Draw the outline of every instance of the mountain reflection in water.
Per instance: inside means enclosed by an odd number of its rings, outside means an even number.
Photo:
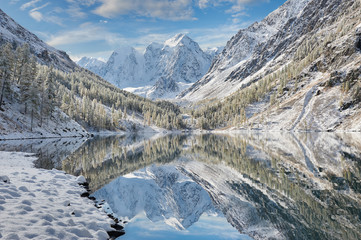
[[[97,197],[106,199],[117,216],[130,219],[129,229],[136,225],[138,215],[144,213],[151,223],[162,221],[176,229],[189,229],[205,216],[224,216],[230,224],[240,232],[257,239],[361,239],[361,137],[358,133],[352,134],[320,133],[304,134],[278,133],[217,135],[169,135],[161,138],[142,140],[123,138],[100,138],[87,142],[63,162],[63,170],[75,174],[82,174],[89,180],[91,189]]]

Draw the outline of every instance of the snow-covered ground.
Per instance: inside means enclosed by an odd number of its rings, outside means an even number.
[[[50,119],[45,119],[41,127],[39,119],[34,119],[33,128],[32,130],[30,126],[31,120],[30,114],[23,114],[23,106],[17,102],[11,102],[9,99],[3,107],[5,111],[0,111],[0,140],[19,139],[42,138],[49,138],[72,137],[81,137],[88,136],[88,132],[81,126],[78,123],[71,119],[63,112],[58,108]]]
[[[37,169],[33,168],[33,161],[37,159],[27,153],[11,152],[0,152],[0,176],[6,176],[0,178],[0,238],[10,239],[106,239],[109,237],[107,231],[115,230],[110,226],[113,222],[105,213],[95,207],[92,200],[79,196],[86,190],[77,183],[82,180],[81,177],[76,177],[54,169],[52,170]],[[10,183],[2,181],[2,179],[10,179]]]

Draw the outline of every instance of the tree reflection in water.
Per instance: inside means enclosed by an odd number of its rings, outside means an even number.
[[[63,170],[76,175],[82,174],[89,180],[91,189],[95,191],[118,177],[153,164],[171,164],[190,177],[207,191],[215,205],[240,232],[249,231],[253,223],[259,221],[279,231],[278,237],[289,239],[361,239],[361,141],[359,136],[351,134],[317,133],[311,134],[269,133],[267,134],[209,135],[170,135],[152,140],[142,140],[112,137],[108,138],[98,138],[87,142],[63,162]],[[263,235],[256,229],[246,233],[258,239]],[[253,214],[252,218],[241,219],[246,210]]]

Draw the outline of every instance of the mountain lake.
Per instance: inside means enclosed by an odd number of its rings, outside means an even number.
[[[359,133],[301,133],[279,132],[241,132],[235,133],[200,134],[179,134],[144,137],[139,135],[98,137],[91,139],[75,138],[1,141],[0,151],[19,151],[36,153],[38,159],[35,163],[35,167],[48,169],[57,168],[75,176],[82,175],[87,179],[92,196],[96,198],[96,204],[123,222],[125,234],[118,239],[309,239],[361,239],[361,137]]]

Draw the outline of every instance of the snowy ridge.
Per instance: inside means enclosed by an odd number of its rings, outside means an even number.
[[[239,70],[247,72],[244,76],[245,79],[250,73],[250,69],[246,68],[247,64],[251,63],[255,65],[263,64],[259,59],[263,58],[262,53],[267,45],[273,42],[272,38],[279,33],[289,29],[288,23],[295,21],[295,17],[299,19],[303,10],[311,0],[289,0],[278,9],[273,12],[260,22],[256,22],[246,29],[242,29],[228,41],[226,46],[222,52],[214,60],[211,67],[205,76],[194,84],[192,87],[183,92],[178,96],[187,100],[196,101],[206,98],[213,97],[224,97],[230,94],[239,88],[242,84],[237,84],[233,81],[242,82],[243,78],[234,79],[234,73]],[[224,87],[220,88],[221,84]],[[228,81],[230,78],[232,81]]]
[[[193,83],[201,78],[207,71],[211,63],[213,56],[219,52],[217,50],[213,50],[211,55],[203,52],[199,45],[186,35],[182,34],[178,34],[172,38],[167,40],[162,44],[156,43],[152,43],[145,49],[144,53],[140,53],[133,48],[128,46],[115,50],[106,63],[100,67],[93,67],[91,58],[87,61],[77,62],[81,66],[87,68],[118,87],[142,96],[154,99],[157,98],[173,98],[180,92],[189,87]]]

